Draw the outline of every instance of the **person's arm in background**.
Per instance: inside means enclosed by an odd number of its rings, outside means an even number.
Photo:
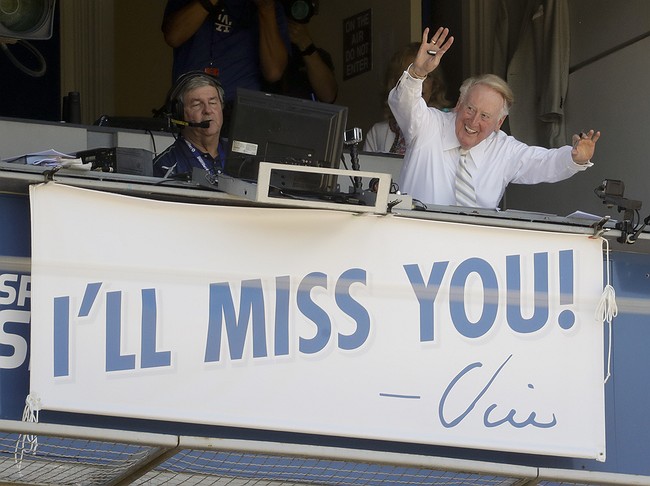
[[[175,48],[181,45],[194,35],[206,19],[209,13],[202,3],[210,3],[215,7],[219,0],[205,0],[202,2],[199,0],[194,0],[188,2],[181,8],[164,16],[163,20],[162,29],[165,41],[170,47]]]
[[[323,59],[318,50],[314,46],[313,41],[305,24],[301,24],[290,20],[288,24],[289,33],[292,43],[296,45],[301,52],[308,50],[302,55],[307,71],[309,82],[316,97],[320,102],[332,103],[336,100],[338,89],[337,81],[332,70]]]
[[[260,44],[260,67],[265,80],[272,83],[280,80],[284,72],[288,62],[288,56],[287,47],[280,33],[276,11],[275,0],[255,0],[258,9]]]

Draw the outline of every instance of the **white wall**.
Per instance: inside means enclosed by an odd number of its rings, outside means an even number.
[[[650,215],[650,138],[648,134],[650,111],[650,97],[647,90],[650,85],[650,37],[646,37],[620,50],[607,54],[609,50],[650,32],[650,3],[646,0],[627,0],[616,2],[600,0],[571,0],[569,4],[571,20],[571,66],[576,69],[584,62],[605,53],[603,58],[574,71],[570,76],[567,104],[567,128],[571,134],[593,128],[601,131],[602,136],[598,143],[593,161],[596,166],[561,183],[532,186],[511,185],[507,192],[507,207],[512,208],[541,211],[565,216],[577,208],[595,214],[618,216],[615,209],[607,209],[592,191],[606,178],[624,180],[627,198],[643,201],[642,216]]]

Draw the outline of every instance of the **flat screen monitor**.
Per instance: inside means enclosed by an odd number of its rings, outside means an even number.
[[[232,115],[229,138],[229,153],[225,165],[224,172],[233,177],[257,182],[259,163],[263,161],[276,163],[329,168],[339,168],[344,143],[344,135],[347,119],[347,107],[239,88],[237,93]],[[292,172],[285,172],[291,180],[271,181],[272,184],[281,184],[287,189],[310,191],[332,190],[335,185],[336,177]]]

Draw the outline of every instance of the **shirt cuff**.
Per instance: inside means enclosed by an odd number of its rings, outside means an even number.
[[[412,76],[409,72],[407,67],[407,70],[404,71],[404,74],[402,78],[407,78],[410,80],[411,80],[416,83],[421,84],[423,83],[424,79],[419,78]]]
[[[571,161],[571,162],[576,170],[579,171],[583,171],[593,166],[594,164],[590,161],[588,161],[582,164],[580,164],[572,160]]]

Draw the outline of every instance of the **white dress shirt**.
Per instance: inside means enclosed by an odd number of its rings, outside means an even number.
[[[456,205],[455,181],[460,155],[460,147],[455,132],[455,112],[443,112],[427,106],[421,96],[422,81],[414,78],[405,72],[389,95],[388,103],[404,134],[407,147],[400,179],[400,190],[425,204],[446,205]],[[570,146],[551,149],[526,145],[500,130],[470,149],[467,159],[476,192],[478,207],[497,208],[508,183],[533,184],[544,182],[556,182],[568,178],[592,165],[588,163],[581,165],[572,160]]]
[[[387,120],[375,123],[367,133],[363,149],[366,152],[385,153],[389,153],[395,141],[395,133],[390,130],[389,123]]]

